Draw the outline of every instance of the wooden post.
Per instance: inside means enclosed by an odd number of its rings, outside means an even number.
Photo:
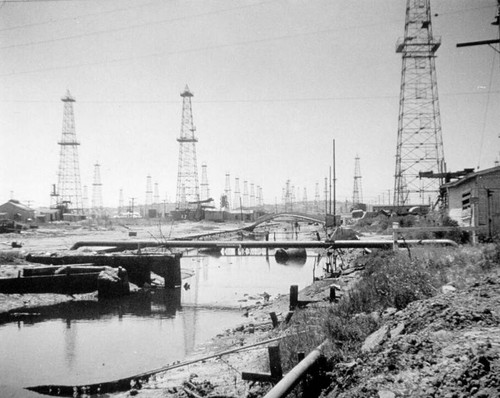
[[[329,301],[331,302],[335,302],[337,299],[336,294],[336,290],[335,286],[330,286],[330,292]]]
[[[270,366],[271,377],[272,379],[277,381],[281,380],[283,376],[281,363],[281,359],[280,354],[279,345],[274,345],[268,347]]]
[[[287,325],[290,321],[294,313],[293,311],[289,311],[286,316],[285,318],[285,322]]]
[[[293,310],[297,308],[298,304],[298,285],[291,285],[290,288],[290,310]]]
[[[278,319],[276,313],[274,312],[270,312],[270,316],[272,321],[273,327],[274,328],[278,327],[279,325]]]
[[[398,233],[399,223],[397,222],[393,222],[392,226],[393,230],[393,249],[394,251],[398,249]]]
[[[268,346],[269,361],[270,369],[270,374],[266,373],[262,373],[242,372],[242,380],[252,381],[267,382],[276,383],[280,381],[283,377],[280,354],[279,345]]]

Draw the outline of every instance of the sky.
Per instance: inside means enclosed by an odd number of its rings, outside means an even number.
[[[233,190],[235,178],[261,186],[266,204],[281,203],[282,189],[289,179],[302,196],[305,187],[309,201],[314,199],[317,182],[321,192],[333,161],[333,143],[335,139],[336,200],[352,199],[356,155],[360,158],[362,200],[368,203],[386,202],[393,189],[402,62],[395,50],[396,40],[404,35],[405,0],[7,0],[0,0],[0,144],[2,151],[0,170],[0,203],[15,198],[34,207],[49,206],[52,184],[57,183],[63,116],[62,98],[68,89],[75,99],[74,110],[82,186],[86,186],[91,201],[94,165],[99,162],[104,206],[118,206],[120,188],[126,202],[145,203],[147,176],[158,185],[161,199],[175,200],[182,105],[180,94],[187,84],[193,93],[192,110],[197,132],[197,159],[201,181],[201,164],[206,162],[210,195],[218,200],[224,189],[226,173],[230,173]],[[443,42],[437,53],[436,67],[445,158],[449,171],[492,167],[500,154],[500,67],[498,47],[483,46],[456,48],[457,43],[499,38],[498,27],[491,25],[496,13],[496,0],[439,0],[431,1],[433,33]]]

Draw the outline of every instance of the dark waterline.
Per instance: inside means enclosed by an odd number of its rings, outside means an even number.
[[[182,268],[192,272],[193,276],[185,280],[187,284],[184,289],[170,290],[157,289],[150,295],[134,296],[126,299],[103,302],[71,302],[39,310],[33,315],[22,314],[16,321],[0,325],[0,385],[7,385],[24,387],[42,384],[80,384],[101,382],[128,376],[160,367],[176,361],[181,361],[194,352],[195,348],[215,335],[244,321],[241,308],[261,300],[261,295],[265,292],[273,296],[277,294],[287,294],[291,284],[298,284],[301,289],[312,281],[313,258],[308,258],[305,265],[278,265],[271,256],[268,260],[262,256],[222,256],[217,258],[211,257],[187,257],[182,259]]]

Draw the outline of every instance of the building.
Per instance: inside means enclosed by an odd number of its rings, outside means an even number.
[[[21,222],[29,222],[34,221],[35,217],[35,211],[27,206],[21,203],[17,200],[12,199],[0,206],[0,213],[2,219],[11,220]]]
[[[492,168],[470,173],[455,181],[447,183],[441,186],[441,193],[444,197],[444,203],[446,203],[448,216],[459,223],[460,226],[483,227],[485,232],[490,236],[500,233],[500,165]]]

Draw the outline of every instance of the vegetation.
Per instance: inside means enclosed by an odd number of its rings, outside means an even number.
[[[462,288],[495,267],[500,267],[500,244],[490,244],[472,247],[464,246],[457,248],[427,247],[398,252],[382,251],[371,254],[368,259],[363,258],[365,268],[357,284],[334,305],[297,311],[289,327],[299,334],[285,340],[282,345],[282,355],[285,368],[289,369],[297,363],[296,353],[300,351],[308,353],[327,338],[331,343],[328,354],[333,362],[350,362],[358,356],[362,344],[367,336],[379,328],[382,322],[380,315],[387,308],[403,309],[413,301],[427,298],[439,293],[443,285],[450,284],[457,288]]]

